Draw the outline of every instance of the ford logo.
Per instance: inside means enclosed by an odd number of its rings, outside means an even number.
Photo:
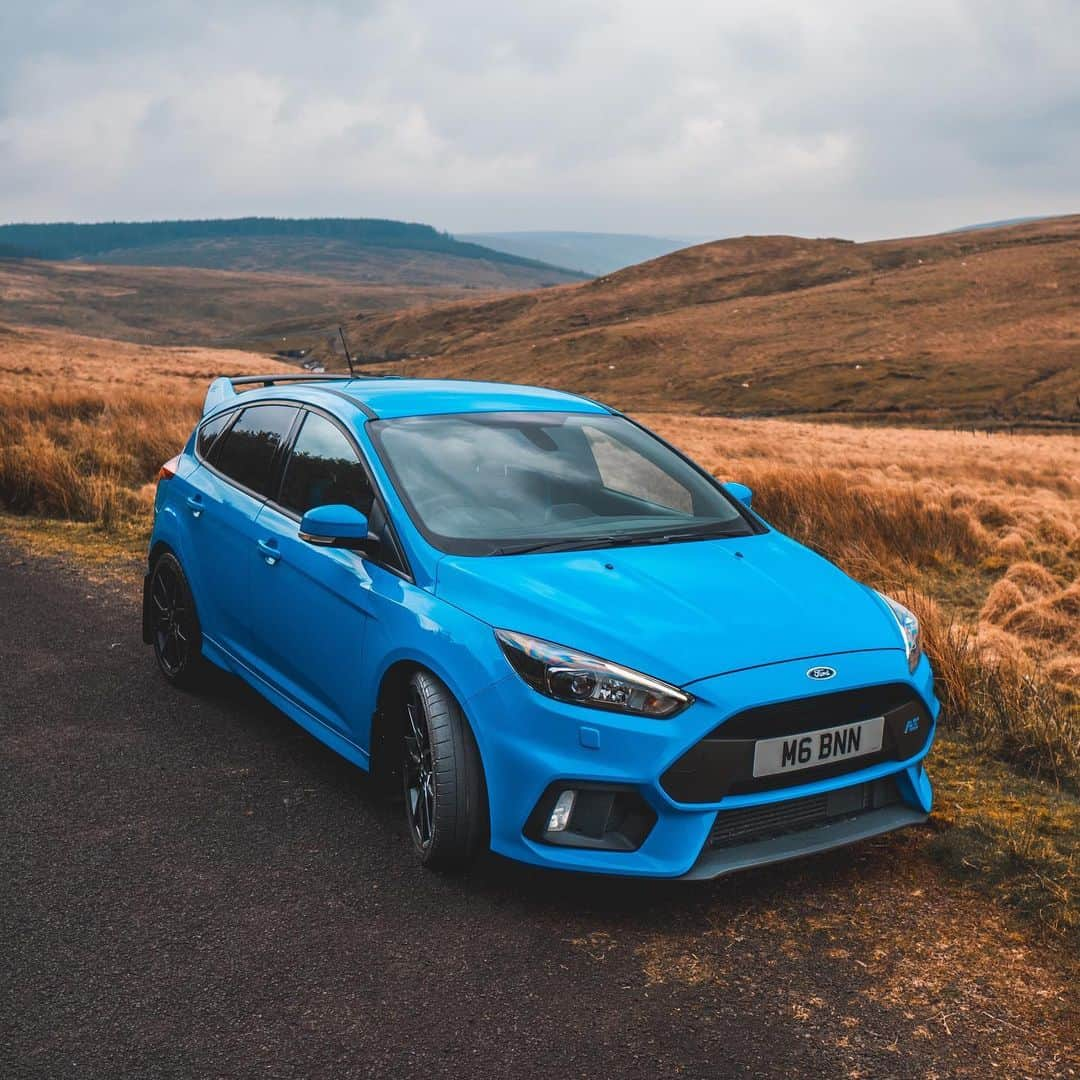
[[[806,673],[807,677],[813,680],[820,681],[828,680],[834,678],[837,673],[834,668],[826,666],[818,666],[808,669]]]

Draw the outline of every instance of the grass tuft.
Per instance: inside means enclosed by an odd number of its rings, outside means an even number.
[[[138,490],[156,475],[157,469],[183,445],[199,412],[199,396],[193,391],[181,398],[145,390],[128,391],[116,398],[105,394],[21,392],[7,396],[0,408],[0,501],[10,511],[100,524],[106,529],[146,508]]]

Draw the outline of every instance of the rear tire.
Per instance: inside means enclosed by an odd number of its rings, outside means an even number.
[[[463,869],[487,844],[488,822],[487,800],[480,755],[473,735],[457,701],[443,683],[429,672],[416,671],[405,686],[402,726],[402,769],[406,819],[414,846],[424,866],[441,870]]]
[[[149,597],[149,612],[151,637],[159,670],[169,683],[181,689],[195,689],[205,683],[208,665],[201,653],[201,630],[190,588],[180,563],[171,552],[163,552],[155,562],[151,574]]]

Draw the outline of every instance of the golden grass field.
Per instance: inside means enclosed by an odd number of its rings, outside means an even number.
[[[1080,438],[1068,435],[1015,435],[767,420],[719,419],[657,412],[640,418],[722,478],[749,483],[755,490],[755,505],[769,521],[826,554],[859,578],[907,599],[920,612],[947,711],[940,751],[951,767],[937,776],[941,806],[936,847],[941,860],[1057,931],[1080,934],[1076,895],[1080,849]],[[182,446],[197,418],[208,381],[218,374],[273,370],[277,365],[253,354],[225,350],[157,348],[0,325],[0,501],[4,530],[37,548],[134,554],[146,543],[156,470]]]
[[[200,409],[208,382],[217,375],[241,370],[296,370],[255,355],[231,350],[142,346],[45,330],[0,326],[0,500],[8,510],[54,518],[97,523],[107,529],[148,510],[152,502],[153,480],[160,465],[183,446]]]

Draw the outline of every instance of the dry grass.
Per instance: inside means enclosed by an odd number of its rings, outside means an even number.
[[[22,392],[9,397],[0,420],[0,491],[8,508],[16,512],[100,523],[107,528],[145,508],[142,490],[160,464],[174,454],[190,430],[190,401],[177,409],[169,398],[148,390],[134,390],[117,401],[104,394],[63,392],[48,396]]]
[[[199,413],[207,382],[220,373],[290,369],[252,354],[227,350],[154,348],[37,330],[14,330],[0,326],[0,508],[24,514],[93,523],[106,530],[122,528],[149,508],[153,491],[152,482],[161,464],[182,448]]]
[[[969,883],[1021,910],[1052,935],[1062,935],[1080,949],[1080,795],[1053,787],[989,759],[965,740],[947,735],[935,744],[932,761],[935,789],[934,833],[928,852]]]
[[[1056,782],[1066,782],[1075,789],[1080,778],[1080,715],[1076,703],[1076,682],[1061,678],[1064,667],[1040,668],[1019,645],[1010,653],[961,620],[944,614],[940,606],[911,590],[899,594],[920,615],[927,649],[934,663],[939,693],[946,710],[946,720],[961,725],[978,745],[1005,760],[1019,763],[1036,776],[1046,774]]]

